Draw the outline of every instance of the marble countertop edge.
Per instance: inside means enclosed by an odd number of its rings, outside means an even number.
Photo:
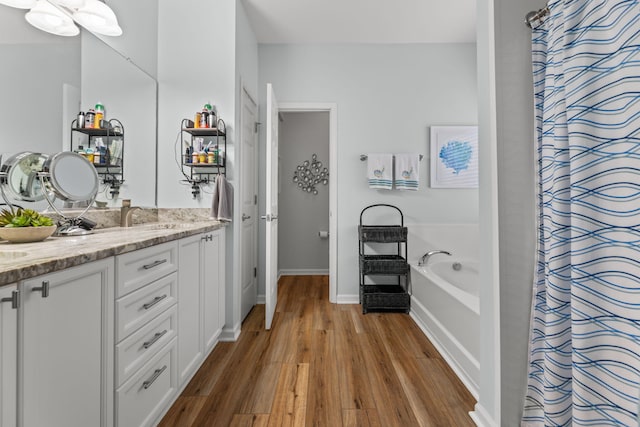
[[[51,237],[41,242],[31,243],[11,243],[4,241],[0,241],[0,287],[14,284],[19,281],[95,261],[194,235],[216,230],[226,225],[218,221],[210,220],[206,221],[171,223],[151,223],[125,228],[115,227],[96,230],[94,234],[84,236],[62,237]]]

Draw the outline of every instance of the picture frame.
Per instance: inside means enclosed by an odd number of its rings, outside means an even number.
[[[479,184],[478,175],[478,166],[479,162],[478,151],[478,126],[430,126],[430,188],[478,188]]]

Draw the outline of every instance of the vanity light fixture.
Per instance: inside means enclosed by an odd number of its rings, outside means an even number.
[[[122,30],[118,23],[116,16],[112,9],[104,3],[98,0],[85,0],[83,5],[73,12],[72,16],[74,20],[84,27],[93,32],[104,35],[111,36],[121,36]]]
[[[0,4],[3,4],[11,7],[23,9],[30,9],[35,6],[36,2],[36,0],[0,0]]]
[[[94,33],[109,36],[120,36],[123,32],[112,9],[102,1],[98,0],[0,0],[0,4],[4,4],[15,8],[30,9],[25,18],[33,26],[43,31],[62,36],[74,36],[80,33],[74,21]]]
[[[26,13],[25,18],[31,25],[43,31],[62,36],[75,36],[79,34],[79,29],[70,17],[62,13],[54,6],[46,0],[38,0],[35,5],[30,11]]]

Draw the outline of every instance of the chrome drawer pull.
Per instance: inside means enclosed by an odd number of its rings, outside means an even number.
[[[49,295],[50,286],[49,281],[43,281],[41,287],[35,287],[31,288],[32,292],[41,292],[42,299],[43,298],[47,298]]]
[[[165,329],[164,331],[157,333],[153,336],[153,338],[148,341],[143,343],[143,346],[146,350],[154,344],[168,332],[169,331]]]
[[[167,365],[165,365],[160,369],[156,369],[151,377],[147,380],[143,382],[143,387],[144,389],[148,389],[167,368]]]
[[[143,268],[147,270],[150,269],[167,262],[167,259],[162,259],[164,260],[158,260],[153,262],[149,264],[143,265]]]
[[[164,294],[164,295],[156,297],[151,302],[143,304],[143,308],[146,310],[147,310],[154,306],[166,298],[167,298],[167,294]]]
[[[0,303],[7,302],[11,302],[11,308],[14,309],[18,309],[20,306],[20,291],[18,290],[13,290],[11,296],[11,297],[4,298],[0,299]]]

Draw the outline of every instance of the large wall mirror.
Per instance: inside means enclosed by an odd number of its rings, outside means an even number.
[[[153,76],[153,56],[140,58],[144,69],[131,57],[146,46],[135,46],[146,39],[139,34],[140,27],[149,29],[144,25],[137,25],[138,15],[126,1],[113,1],[108,4],[114,9],[125,32],[130,29],[128,36],[111,40],[107,37],[100,39],[82,28],[80,36],[72,37],[54,36],[31,27],[24,19],[25,10],[0,5],[0,54],[3,64],[0,71],[0,152],[5,158],[24,150],[51,154],[71,149],[71,138],[82,137],[71,132],[71,125],[80,110],[85,111],[99,102],[105,104],[107,118],[117,118],[124,125],[124,183],[115,201],[106,187],[102,185],[97,200],[107,201],[109,206],[120,206],[120,199],[131,199],[139,206],[156,206],[157,83]],[[152,0],[142,0],[146,4]]]

